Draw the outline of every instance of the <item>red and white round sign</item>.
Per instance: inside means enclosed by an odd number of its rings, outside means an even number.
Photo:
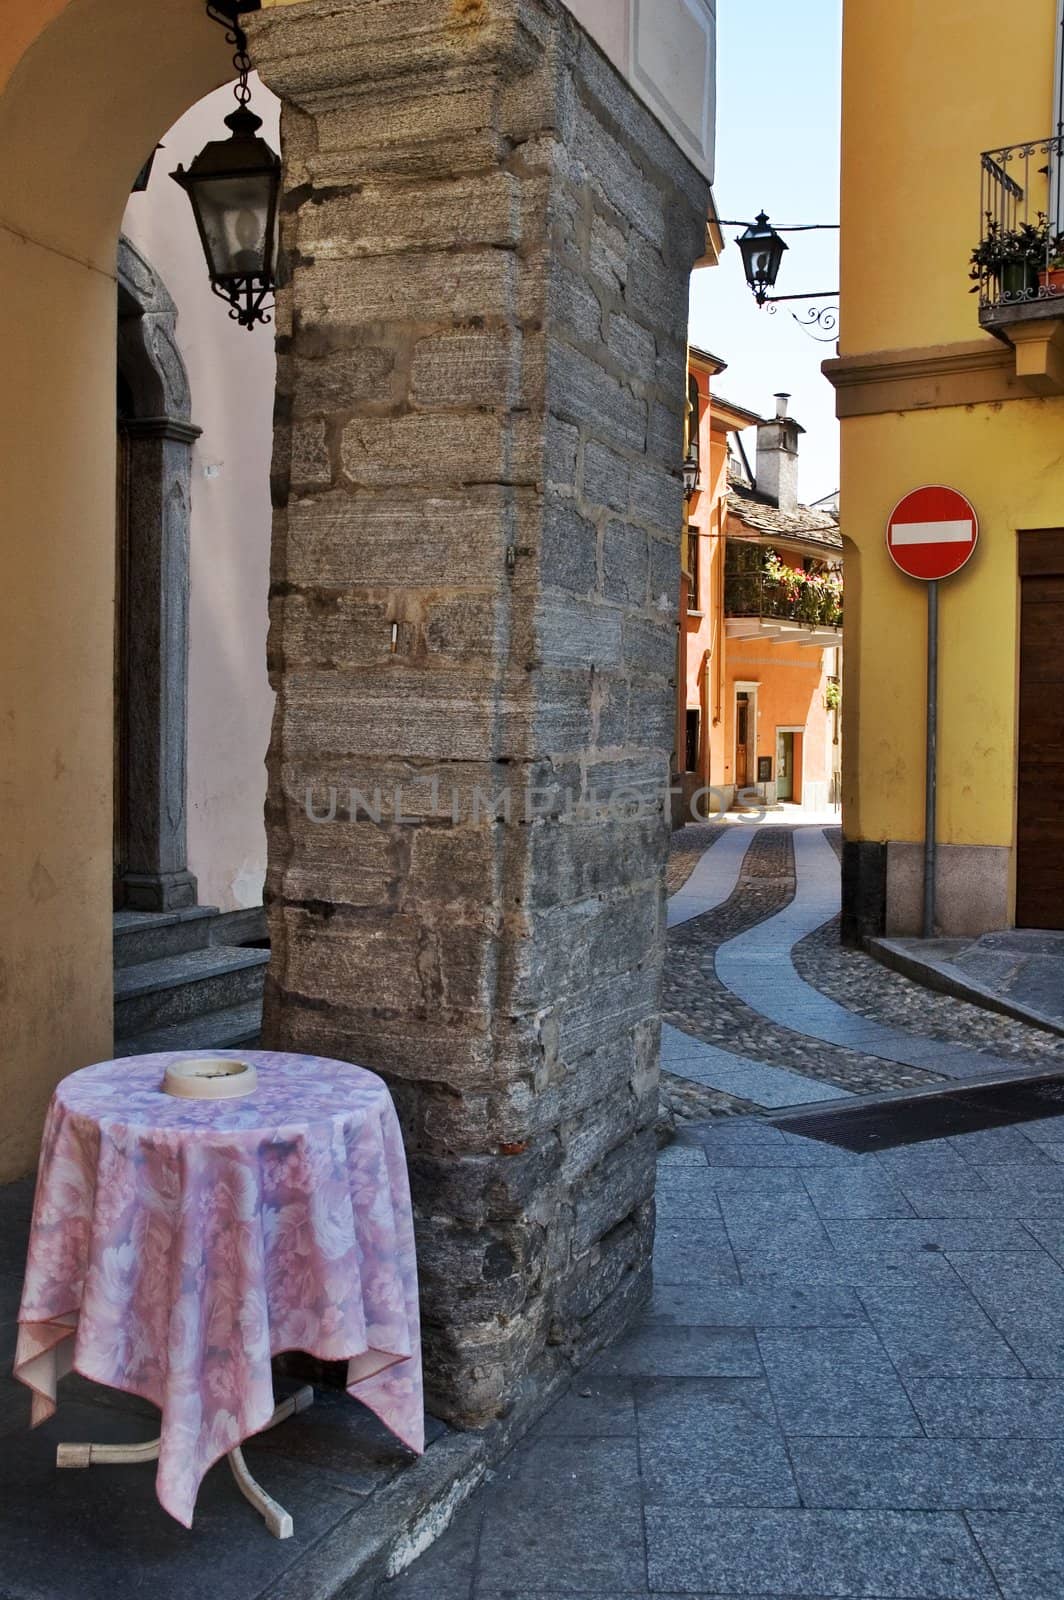
[[[927,486],[910,492],[899,501],[888,521],[886,539],[888,551],[895,564],[909,576],[927,581],[948,577],[964,566],[974,551],[978,538],[978,519],[972,504],[958,491],[942,486]]]

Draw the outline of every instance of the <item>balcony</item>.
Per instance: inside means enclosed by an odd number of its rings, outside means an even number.
[[[1064,393],[1064,193],[1062,189],[1064,137],[1054,136],[984,153],[981,158],[981,238],[972,255],[971,273],[979,299],[979,323],[1014,348],[1017,378],[1034,394]]]
[[[727,636],[736,639],[758,637],[772,641],[821,648],[836,646],[842,643],[843,608],[841,590],[823,579],[811,580],[800,572],[787,580],[756,572],[725,571],[724,611]]]

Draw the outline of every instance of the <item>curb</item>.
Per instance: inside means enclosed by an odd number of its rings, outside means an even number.
[[[883,965],[934,991],[977,1005],[984,1009],[1018,1020],[1058,1036],[1064,1036],[1064,1024],[1033,1008],[1005,998],[976,981],[962,976],[950,965],[916,953],[908,942],[867,935],[863,941],[866,952]]]

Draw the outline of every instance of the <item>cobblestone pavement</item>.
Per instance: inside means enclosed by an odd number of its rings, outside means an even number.
[[[762,825],[756,832],[733,895],[723,906],[676,929],[670,934],[663,1003],[664,1021],[709,1044],[774,1066],[786,1068],[849,1091],[863,1093],[939,1081],[940,1073],[870,1058],[857,1051],[824,1043],[767,1021],[726,988],[717,976],[714,964],[717,951],[727,941],[783,909],[793,898],[795,887],[792,829]]]
[[[768,922],[792,904],[795,891],[794,828],[762,825],[754,835],[733,894],[722,906],[671,930],[663,1012],[667,1023],[707,1046],[825,1083],[825,1098],[833,1089],[866,1093],[933,1082],[1006,1063],[1015,1068],[1064,1066],[1064,1040],[1031,1026],[924,988],[859,952],[841,948],[836,917],[789,946],[784,930]],[[726,1071],[714,1078],[711,1062],[703,1071],[703,1094],[681,1094],[680,1115],[739,1113],[758,1098]],[[838,828],[802,832],[803,859],[814,869],[822,833],[837,854],[841,843]],[[758,1007],[758,983],[769,990],[762,1004],[777,1018],[771,1021]],[[707,1090],[750,1097],[745,1100],[710,1099]],[[666,1080],[666,1098],[675,1096],[675,1075]],[[756,963],[770,957],[761,977]],[[832,1033],[835,1043],[817,1035]]]
[[[837,917],[794,946],[791,956],[796,969],[806,981],[847,1008],[883,1022],[891,1022],[949,1043],[960,1038],[1002,1056],[1014,1055],[1037,1066],[1054,1067],[1059,1059],[1064,1066],[1064,1040],[1027,1024],[931,990],[888,968],[864,953],[841,946]],[[825,828],[825,837],[841,859],[841,828]]]
[[[809,984],[856,1013],[950,1043],[959,1039],[1002,1056],[1012,1056],[1050,1069],[1059,1064],[1064,1070],[1064,1039],[962,1000],[934,992],[884,966],[864,953],[841,947],[837,919],[818,930],[795,946],[791,957],[798,972]]]
[[[781,911],[726,941],[717,951],[714,968],[721,983],[757,1014],[804,1037],[862,1053],[871,1063],[888,1062],[960,1079],[1024,1071],[1025,1062],[976,1047],[960,1029],[951,1040],[936,1039],[857,1013],[824,995],[800,978],[790,955],[795,944],[838,914],[841,889],[838,858],[818,826],[805,826],[794,830],[797,889],[792,902]],[[715,876],[710,856],[706,869],[693,875],[711,892]],[[746,1093],[741,1083],[729,1078],[722,1083],[731,1092]],[[748,1069],[752,1075],[765,1070],[754,1060]],[[706,894],[707,910],[718,903]],[[729,890],[735,881],[734,869],[727,880]]]
[[[777,1130],[756,1117],[688,1130],[661,1158],[654,1300],[637,1328],[584,1373],[420,1562],[378,1591],[377,1600],[637,1600],[684,1595],[706,1600],[1060,1600],[1064,1581],[1064,1116],[861,1156]]]

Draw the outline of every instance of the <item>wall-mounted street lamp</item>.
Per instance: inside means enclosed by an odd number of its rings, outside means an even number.
[[[683,488],[685,500],[690,501],[696,492],[698,487],[700,465],[697,454],[690,450],[683,460],[682,470]]]
[[[257,136],[263,121],[249,108],[250,92],[248,81],[251,63],[239,17],[243,11],[258,8],[237,0],[208,0],[207,15],[226,28],[226,38],[235,48],[237,109],[224,119],[231,137],[208,142],[186,169],[181,166],[170,175],[189,195],[214,292],[230,304],[230,316],[247,329],[271,321],[265,302],[276,286],[276,223],[281,180],[281,161],[265,140]]]
[[[776,229],[772,227],[765,212],[761,210],[753,224],[748,225],[736,242],[741,253],[746,279],[760,308],[769,297],[769,290],[774,288],[785,250],[789,248]]]
[[[775,287],[784,254],[789,247],[781,235],[785,232],[826,230],[837,231],[838,224],[807,224],[772,227],[767,214],[762,209],[753,223],[724,222],[720,225],[744,227],[744,231],[735,242],[740,250],[746,279],[759,308],[768,305],[771,314],[778,303],[820,300],[838,300],[838,290],[813,292],[796,295],[776,295],[768,292]],[[812,308],[804,318],[792,313],[793,320],[822,343],[833,338],[838,324],[839,309],[837,304],[829,307]],[[814,327],[821,329],[819,333],[813,333]]]

